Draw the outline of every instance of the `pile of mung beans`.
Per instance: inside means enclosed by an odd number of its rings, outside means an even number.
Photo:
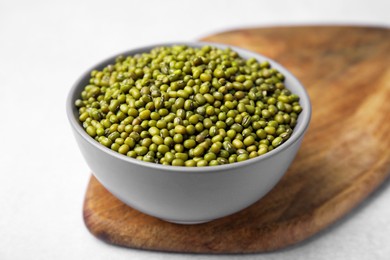
[[[244,161],[264,154],[279,146],[289,138],[297,121],[298,116],[302,109],[297,95],[292,93],[285,87],[284,76],[265,61],[260,62],[253,58],[243,59],[232,48],[222,49],[210,46],[195,48],[183,45],[153,48],[150,52],[125,57],[121,56],[117,57],[114,64],[110,64],[100,71],[93,70],[88,84],[74,103],[79,112],[79,119],[87,134],[103,145],[121,154],[144,161],[166,165],[181,166],[214,166]]]

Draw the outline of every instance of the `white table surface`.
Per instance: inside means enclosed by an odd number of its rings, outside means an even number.
[[[0,259],[239,259],[390,259],[390,185],[389,180],[363,204],[335,225],[306,242],[285,250],[264,254],[220,256],[162,253],[122,248],[106,244],[98,240],[87,231],[82,220],[82,205],[89,176],[89,171],[74,141],[65,113],[65,98],[72,84],[82,72],[103,58],[134,47],[157,42],[195,40],[212,33],[247,26],[289,25],[296,24],[353,24],[390,26],[390,1],[358,1],[354,0],[336,1],[278,1],[215,1],[209,0],[181,1],[11,1],[0,0]]]

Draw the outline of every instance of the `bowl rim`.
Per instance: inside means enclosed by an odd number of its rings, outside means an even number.
[[[239,168],[265,160],[276,155],[289,147],[298,141],[305,133],[309,125],[311,118],[312,110],[310,98],[305,88],[297,78],[286,68],[274,60],[256,52],[232,45],[201,41],[179,41],[177,42],[165,42],[143,46],[120,52],[101,61],[92,66],[79,77],[72,86],[68,93],[66,101],[66,111],[68,119],[73,129],[86,141],[97,149],[114,157],[120,160],[139,165],[143,167],[166,171],[186,173],[203,173],[205,174],[213,172],[223,171],[227,169]],[[172,46],[175,45],[185,45],[196,48],[208,45],[223,49],[229,48],[237,52],[241,57],[246,56],[243,58],[253,57],[259,60],[268,60],[271,66],[281,72],[290,83],[296,85],[302,92],[300,95],[300,103],[303,109],[298,118],[298,123],[293,130],[292,134],[288,140],[272,150],[262,155],[240,162],[231,163],[223,165],[199,167],[178,166],[164,165],[150,162],[146,162],[123,155],[108,148],[98,142],[88,135],[81,125],[78,119],[74,116],[76,91],[87,77],[90,77],[90,72],[95,69],[100,69],[115,61],[115,58],[121,55],[126,56],[149,51],[154,48],[164,46]]]

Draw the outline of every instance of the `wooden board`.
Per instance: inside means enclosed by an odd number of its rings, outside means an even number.
[[[186,226],[168,223],[143,214],[125,205],[115,198],[92,177],[86,195],[84,207],[84,217],[86,225],[93,235],[109,243],[134,248],[179,252],[214,253],[246,253],[270,251],[293,245],[308,238],[327,227],[345,215],[360,203],[390,175],[390,30],[385,28],[359,27],[277,27],[275,28],[257,28],[231,31],[207,37],[202,40],[240,46],[261,53],[274,59],[292,71],[307,88],[312,101],[313,109],[312,122],[299,153],[283,179],[267,196],[250,207],[236,214],[204,224]]]

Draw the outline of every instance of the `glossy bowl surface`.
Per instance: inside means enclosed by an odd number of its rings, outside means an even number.
[[[284,174],[294,158],[299,148],[310,121],[311,113],[311,106],[309,96],[300,82],[285,68],[271,59],[253,52],[232,46],[201,42],[178,42],[152,45],[124,52],[104,60],[85,72],[75,83],[69,93],[66,103],[66,109],[68,118],[78,145],[88,165],[95,176],[111,193],[128,205],[142,212],[173,223],[189,224],[206,222],[232,214],[246,208],[260,199],[274,187]],[[78,120],[78,112],[74,103],[87,83],[92,69],[102,69],[107,65],[113,63],[118,55],[131,55],[150,51],[153,47],[174,45],[183,44],[193,47],[200,47],[204,45],[212,45],[223,49],[228,47],[238,52],[241,57],[246,58],[254,57],[260,62],[266,60],[275,68],[285,75],[285,86],[294,93],[300,96],[300,103],[303,109],[298,118],[297,124],[290,138],[283,144],[271,151],[261,156],[246,161],[225,165],[201,167],[189,167],[167,166],[142,161],[125,156],[105,147],[96,141],[87,134]]]

